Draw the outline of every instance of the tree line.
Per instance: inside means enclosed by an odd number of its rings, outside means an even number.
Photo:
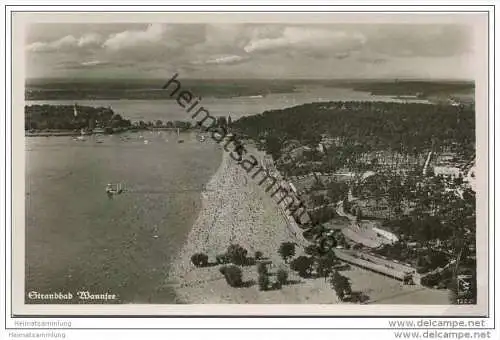
[[[42,130],[46,129],[55,130],[71,130],[88,128],[91,126],[106,128],[124,128],[132,126],[131,120],[124,119],[121,115],[115,113],[111,108],[83,106],[77,106],[75,116],[75,106],[71,105],[25,105],[25,130]]]
[[[473,107],[459,107],[448,105],[436,105],[413,103],[374,102],[345,101],[341,102],[311,103],[284,109],[266,111],[259,115],[243,117],[233,123],[233,127],[249,137],[262,141],[267,151],[276,159],[280,157],[283,143],[294,138],[304,145],[316,146],[321,140],[321,134],[337,137],[343,146],[350,146],[346,152],[359,154],[379,150],[391,150],[404,154],[415,155],[432,149],[437,150],[443,148],[467,156],[473,155],[475,148],[475,112]]]

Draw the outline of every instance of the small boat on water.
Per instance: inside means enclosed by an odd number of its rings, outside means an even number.
[[[113,196],[119,194],[123,193],[124,188],[123,190],[121,183],[114,185],[110,183],[108,183],[105,190],[107,195],[108,195],[108,198],[113,198]]]
[[[86,140],[84,136],[85,136],[85,131],[82,129],[81,128],[80,135],[81,136],[74,137],[73,140],[78,141],[84,141]]]
[[[205,135],[204,137],[203,135],[199,137],[199,141],[202,142],[206,141],[205,140]]]
[[[177,136],[179,137],[180,135],[180,131],[178,127],[177,129]],[[184,143],[184,140],[180,139],[178,141],[178,143]]]
[[[92,133],[97,134],[104,134],[106,133],[106,129],[102,128],[94,128],[92,131]]]

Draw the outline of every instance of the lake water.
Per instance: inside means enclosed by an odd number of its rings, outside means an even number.
[[[205,143],[198,142],[195,133],[180,134],[186,142],[179,144],[175,133],[167,132],[129,133],[128,141],[116,135],[102,137],[103,143],[97,143],[90,137],[84,142],[74,141],[69,137],[38,137],[26,138],[26,292],[33,290],[42,293],[88,291],[95,293],[107,293],[119,295],[121,303],[167,303],[173,301],[172,291],[158,289],[164,283],[169,263],[179,250],[197,215],[200,204],[200,191],[220,164],[222,152],[209,138]],[[126,192],[110,200],[105,193],[105,184],[123,182]]]
[[[390,96],[374,96],[367,92],[361,92],[343,88],[311,87],[306,87],[292,93],[272,94],[263,97],[203,98],[199,104],[209,111],[212,116],[231,116],[233,120],[246,115],[253,115],[261,113],[267,110],[280,109],[313,102],[330,101],[372,101],[403,102],[403,100],[394,98]],[[174,100],[51,100],[46,101],[27,101],[26,105],[42,104],[65,105],[73,105],[76,101],[78,105],[86,106],[105,107],[111,106],[114,111],[120,114],[125,118],[134,121],[144,120],[149,121],[190,120],[190,115]],[[404,102],[428,103],[427,100],[410,99]]]

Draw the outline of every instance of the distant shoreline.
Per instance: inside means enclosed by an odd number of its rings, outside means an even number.
[[[418,95],[422,98],[439,94],[446,96],[453,94],[473,93],[475,84],[470,80],[422,79],[265,79],[203,79],[185,78],[186,87],[205,98],[225,99],[239,97],[266,96],[270,94],[296,93],[302,86],[310,87],[319,86],[327,88],[339,88],[385,96],[410,95]],[[137,100],[175,100],[165,96],[161,87],[167,79],[128,79],[125,83],[123,80],[97,79],[32,78],[26,79],[25,99],[34,101],[43,100],[118,100],[122,99]]]
[[[80,132],[72,131],[56,131],[44,132],[40,131],[34,132],[26,132],[25,130],[25,137],[40,137],[67,136],[78,136],[82,134]]]
[[[25,137],[52,137],[73,136],[80,136],[83,134],[79,131],[75,131],[61,130],[59,131],[44,131],[26,132],[25,130]],[[84,133],[83,136],[102,135],[107,135],[111,133],[95,133],[91,132],[93,133]],[[140,130],[123,130],[119,131],[116,131],[111,134],[118,134],[129,131],[135,132]]]
[[[33,132],[25,131],[25,137],[52,137],[73,136],[80,136],[81,132],[77,131],[67,130],[59,130],[57,131],[35,131]],[[126,132],[154,131],[177,131],[177,128],[170,128],[161,127],[157,128],[137,129],[128,129],[117,131],[112,132],[114,133],[84,133],[85,136],[98,135],[103,135],[118,134]],[[180,129],[180,133],[196,131],[201,130],[198,128],[193,128],[189,129]]]

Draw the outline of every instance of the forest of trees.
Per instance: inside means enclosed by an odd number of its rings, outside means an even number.
[[[475,110],[471,107],[459,107],[448,105],[437,105],[410,103],[374,102],[331,102],[327,103],[311,103],[280,110],[267,111],[259,115],[243,117],[232,124],[234,129],[256,140],[263,140],[267,151],[276,159],[280,157],[284,141],[295,139],[303,145],[316,146],[321,139],[321,133],[340,138],[345,152],[359,154],[379,150],[391,150],[403,154],[416,155],[431,149],[438,150],[445,147],[466,157],[473,155],[475,148]]]
[[[77,106],[77,115],[75,116],[74,105],[32,105],[30,106],[25,106],[25,130],[68,130],[83,129],[88,128],[90,124],[97,127],[110,128],[125,128],[131,126],[131,121],[123,118],[119,114],[115,114],[112,109],[101,107]]]
[[[261,143],[263,148],[276,160],[278,169],[288,176],[294,176],[317,172],[334,172],[345,168],[360,173],[371,169],[378,173],[366,181],[353,183],[352,192],[357,197],[376,200],[384,200],[391,209],[382,226],[400,236],[401,243],[379,249],[381,255],[411,263],[423,273],[445,265],[459,253],[475,244],[476,225],[475,216],[475,193],[469,189],[460,187],[463,177],[450,181],[438,176],[422,175],[421,164],[392,164],[390,155],[405,156],[419,160],[430,151],[455,153],[458,160],[470,159],[475,153],[475,112],[473,106],[458,106],[408,103],[372,102],[330,102],[326,103],[312,103],[285,109],[268,111],[256,116],[243,117],[232,124],[233,129]],[[446,287],[451,281],[450,271],[430,275],[424,285]],[[327,210],[313,209],[311,216],[314,223],[323,223],[332,218]],[[335,142],[323,152],[316,150],[318,143],[322,141],[323,135],[333,137]],[[327,198],[315,191],[311,195],[311,201],[315,207],[324,205]],[[389,168],[377,163],[377,150],[388,156]],[[331,195],[336,199],[341,199],[346,195],[344,187],[333,188]],[[301,153],[291,154],[288,145],[295,140],[294,150],[301,146],[309,146]],[[461,269],[466,261],[473,261],[474,252],[470,252],[460,263]],[[404,173],[399,171],[402,166],[406,166]],[[410,247],[409,242],[419,246]],[[365,155],[371,155],[372,159],[367,159]],[[475,267],[467,264],[470,269]]]

